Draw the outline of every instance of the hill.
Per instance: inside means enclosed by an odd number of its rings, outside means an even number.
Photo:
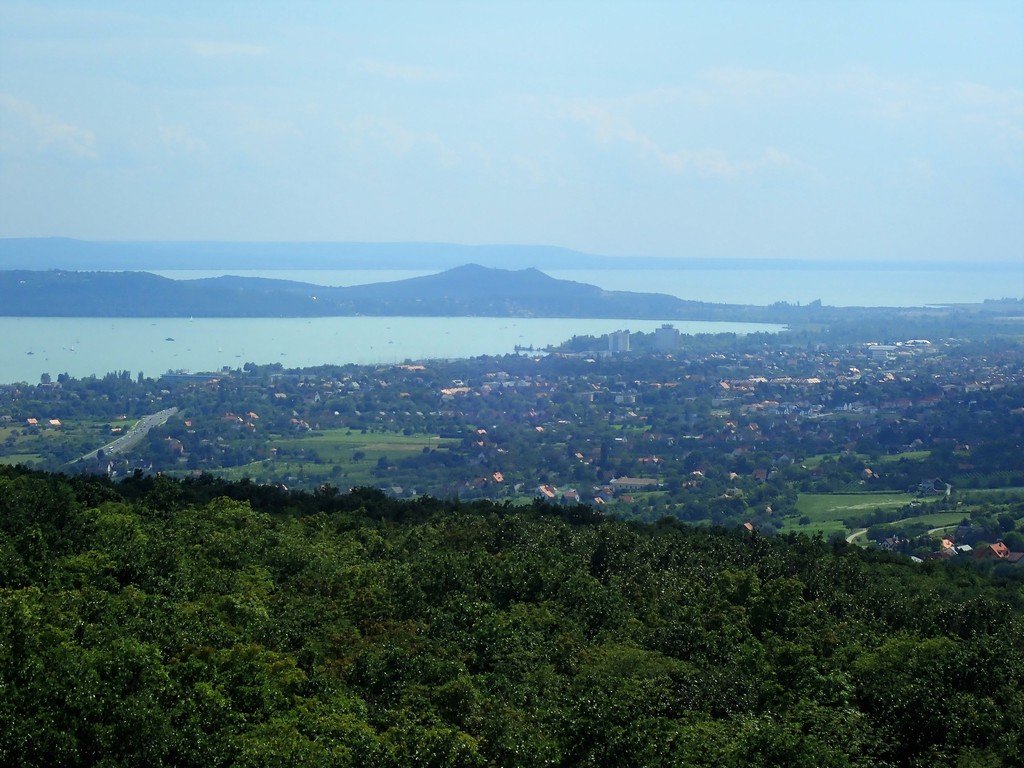
[[[591,285],[552,278],[535,269],[506,270],[466,265],[429,276],[350,287],[326,287],[297,282],[233,276],[192,280],[174,280],[142,272],[86,272],[13,270],[0,272],[0,314],[12,316],[195,317],[286,317],[372,315],[594,317],[637,318],[674,318],[715,306],[685,301],[669,295],[606,291]]]
[[[637,269],[708,270],[752,269],[807,270],[912,270],[916,269],[962,271],[986,266],[1007,269],[1008,262],[978,260],[946,262],[862,258],[843,261],[823,257],[819,259],[676,256],[611,256],[546,245],[502,244],[473,245],[438,242],[286,242],[192,241],[97,241],[56,237],[36,238],[0,238],[0,269],[124,270],[131,271],[178,270],[444,270],[470,262],[501,269],[522,269],[542,264],[548,270]]]
[[[28,766],[491,766],[918,766],[1017,766],[1024,749],[1024,659],[1021,585],[971,571],[864,552],[844,544],[675,525],[637,526],[602,519],[587,508],[391,500],[376,491],[292,493],[250,483],[135,477],[118,486],[97,478],[68,478],[0,467],[0,764]]]
[[[508,269],[523,268],[542,263],[551,269],[582,269],[637,265],[629,260],[580,252],[552,246],[510,245],[468,245],[447,243],[265,242],[144,241],[91,241],[66,238],[0,238],[0,264],[9,269],[121,270],[138,271],[180,269],[348,269],[355,270],[368,269],[441,270],[472,262]],[[660,259],[646,259],[653,265],[663,264]]]

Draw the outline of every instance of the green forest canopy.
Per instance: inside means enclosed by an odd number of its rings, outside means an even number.
[[[605,520],[588,508],[510,507],[487,502],[395,501],[376,491],[288,493],[250,483],[135,477],[121,484],[0,467],[0,763],[25,765],[328,766],[1017,766],[1024,751],[1024,582],[1013,572],[980,572],[967,565],[926,564],[799,535],[773,537],[670,523],[642,525]]]

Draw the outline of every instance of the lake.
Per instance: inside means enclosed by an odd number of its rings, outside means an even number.
[[[542,347],[582,334],[600,335],[621,328],[650,331],[662,321],[480,318],[388,318],[350,317],[303,319],[206,319],[0,318],[0,382],[37,381],[41,372],[82,376],[122,369],[154,375],[173,369],[204,371],[251,362],[281,364],[290,367],[335,363],[391,363],[409,359],[452,358],[513,352],[515,345]],[[1024,296],[1024,266],[1007,264],[970,269],[960,265],[923,266],[917,269],[800,269],[550,270],[552,277],[597,285],[608,290],[669,293],[681,298],[712,302],[766,305],[778,301],[806,303],[815,299],[837,306],[912,306],[976,302],[989,298]],[[175,279],[192,279],[230,274],[301,281],[321,285],[347,286],[427,275],[433,271],[385,270],[171,270],[156,273]],[[778,325],[672,322],[685,333],[778,331]]]
[[[650,332],[664,320],[568,319],[377,317],[299,318],[197,318],[193,319],[0,317],[0,383],[37,382],[41,373],[66,373],[78,377],[123,370],[154,376],[171,370],[214,371],[224,366],[239,367],[246,362],[280,363],[286,367],[355,363],[394,363],[409,359],[458,358],[513,352],[516,345],[540,347],[559,343],[577,335],[601,335],[621,328]],[[781,326],[767,324],[670,321],[684,333],[743,333],[781,330]]]

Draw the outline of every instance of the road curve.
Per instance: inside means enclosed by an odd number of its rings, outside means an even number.
[[[855,531],[851,534],[846,537],[847,543],[855,543],[856,539],[866,534],[868,529],[866,528],[862,528]]]

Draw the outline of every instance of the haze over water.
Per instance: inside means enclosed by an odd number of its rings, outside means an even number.
[[[261,318],[48,318],[0,317],[0,378],[0,384],[20,381],[37,382],[41,373],[66,373],[79,377],[125,369],[153,376],[172,370],[215,371],[224,366],[241,367],[245,362],[279,363],[286,367],[357,363],[395,363],[410,359],[452,358],[513,353],[515,345],[541,347],[584,334],[599,335],[622,328],[650,332],[663,321],[600,319],[439,318],[417,317]],[[781,326],[753,323],[673,322],[683,333],[778,331]]]
[[[614,319],[359,317],[321,318],[32,318],[0,317],[0,382],[37,381],[41,373],[89,376],[124,369],[156,376],[169,370],[213,371],[246,363],[280,363],[286,367],[355,363],[392,363],[407,360],[507,354],[518,345],[541,348],[581,334],[600,335],[621,328],[650,331],[663,321]],[[945,268],[905,270],[740,269],[718,270],[551,270],[552,277],[597,285],[605,289],[668,293],[688,300],[763,305],[779,301],[806,303],[818,299],[835,306],[911,306],[982,301],[986,299],[1024,295],[1024,270],[1010,266],[971,271]],[[396,270],[167,270],[156,273],[175,279],[195,279],[230,274],[342,286],[403,279],[432,273],[428,271]],[[687,333],[749,332],[756,330],[778,330],[778,326],[737,323],[671,322]]]
[[[898,262],[921,265],[911,271],[766,269],[554,271],[552,275],[622,290],[666,292],[690,300],[767,305],[773,302],[911,306],[1023,296],[1024,80],[1020,2],[781,3],[481,3],[379,4],[150,4],[106,2],[0,3],[0,238],[64,237],[100,241],[533,243],[619,257],[678,257]],[[0,380],[36,373],[40,355],[50,372],[214,367],[253,357],[297,365],[304,344],[324,358],[370,360],[386,344],[400,357],[497,353],[523,343],[553,344],[589,325],[537,320],[542,331],[507,336],[475,319],[423,321],[393,339],[352,318],[320,321],[314,334],[296,321],[217,321],[189,349],[168,321],[3,320]],[[341,284],[409,276],[391,273],[340,276],[277,272],[266,275]],[[950,269],[968,260],[1006,267]],[[446,331],[458,344],[432,346]],[[332,337],[336,322],[351,339]]]

